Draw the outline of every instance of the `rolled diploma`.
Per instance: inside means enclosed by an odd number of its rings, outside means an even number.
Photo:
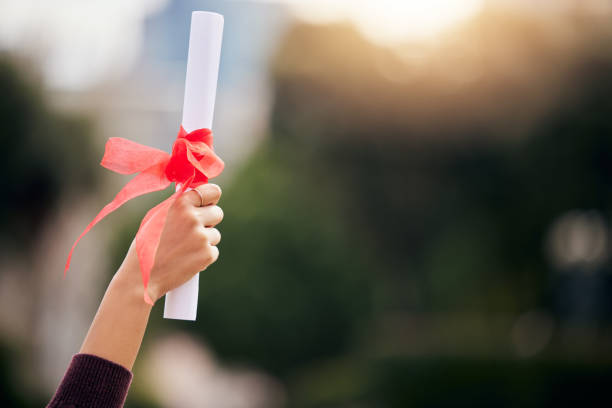
[[[200,11],[194,11],[192,14],[187,64],[182,124],[187,132],[202,128],[212,129],[213,116],[219,68],[224,19],[222,15],[216,13]],[[164,318],[187,320],[196,320],[198,297],[199,274],[196,274],[193,278],[181,286],[167,293],[165,301]]]

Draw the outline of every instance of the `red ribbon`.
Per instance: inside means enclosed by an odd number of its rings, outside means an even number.
[[[75,241],[69,253],[65,268],[64,277],[69,268],[73,252],[77,244],[89,230],[105,217],[131,199],[144,194],[165,189],[173,182],[181,186],[173,195],[148,211],[141,223],[135,239],[137,254],[139,261],[144,289],[144,301],[152,305],[153,303],[146,290],[168,210],[176,199],[189,188],[195,188],[220,174],[224,167],[223,161],[214,153],[212,133],[209,129],[202,128],[188,133],[182,126],[173,145],[172,154],[118,137],[110,138],[106,144],[105,153],[100,165],[120,174],[140,173],[126,184],[113,200],[104,207]]]

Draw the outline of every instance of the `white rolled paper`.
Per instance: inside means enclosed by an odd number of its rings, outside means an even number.
[[[216,13],[200,11],[196,11],[192,13],[187,64],[182,124],[187,132],[202,128],[212,129],[212,125],[220,59],[224,19],[222,15]],[[187,320],[196,320],[198,298],[199,274],[196,274],[190,281],[166,294],[164,313],[164,318]]]

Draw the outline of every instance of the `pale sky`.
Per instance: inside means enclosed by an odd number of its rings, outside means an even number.
[[[165,4],[166,0],[108,0],[100,1],[78,0],[5,0],[0,3],[0,49],[7,49],[31,56],[41,64],[40,68],[48,85],[53,88],[66,89],[83,89],[103,78],[125,72],[136,58],[142,35],[142,21],[149,14]]]
[[[0,49],[7,49],[36,57],[48,85],[52,88],[63,89],[85,89],[103,79],[119,75],[127,71],[138,57],[142,36],[142,23],[147,16],[163,7],[169,0],[107,0],[101,1],[79,0],[5,0],[0,3]],[[287,4],[297,17],[312,22],[350,21],[373,42],[390,45],[404,41],[431,38],[478,13],[486,2],[506,3],[535,9],[545,7],[548,13],[552,7],[557,9],[579,4],[595,8],[611,7],[612,1],[602,0],[487,0],[251,0]]]

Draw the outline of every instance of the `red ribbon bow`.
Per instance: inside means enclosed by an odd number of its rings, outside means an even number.
[[[213,140],[211,130],[203,128],[187,133],[182,126],[173,145],[172,154],[118,137],[110,138],[106,144],[105,153],[100,165],[120,174],[140,173],[126,184],[110,203],[106,205],[90,223],[76,240],[69,253],[65,268],[64,277],[69,268],[73,252],[77,244],[88,231],[106,216],[131,199],[144,194],[165,189],[173,182],[180,184],[180,189],[167,199],[148,211],[141,223],[136,236],[136,249],[139,261],[144,288],[144,298],[147,303],[153,303],[146,290],[163,228],[169,208],[178,197],[189,188],[194,188],[221,174],[225,164],[213,151]]]

